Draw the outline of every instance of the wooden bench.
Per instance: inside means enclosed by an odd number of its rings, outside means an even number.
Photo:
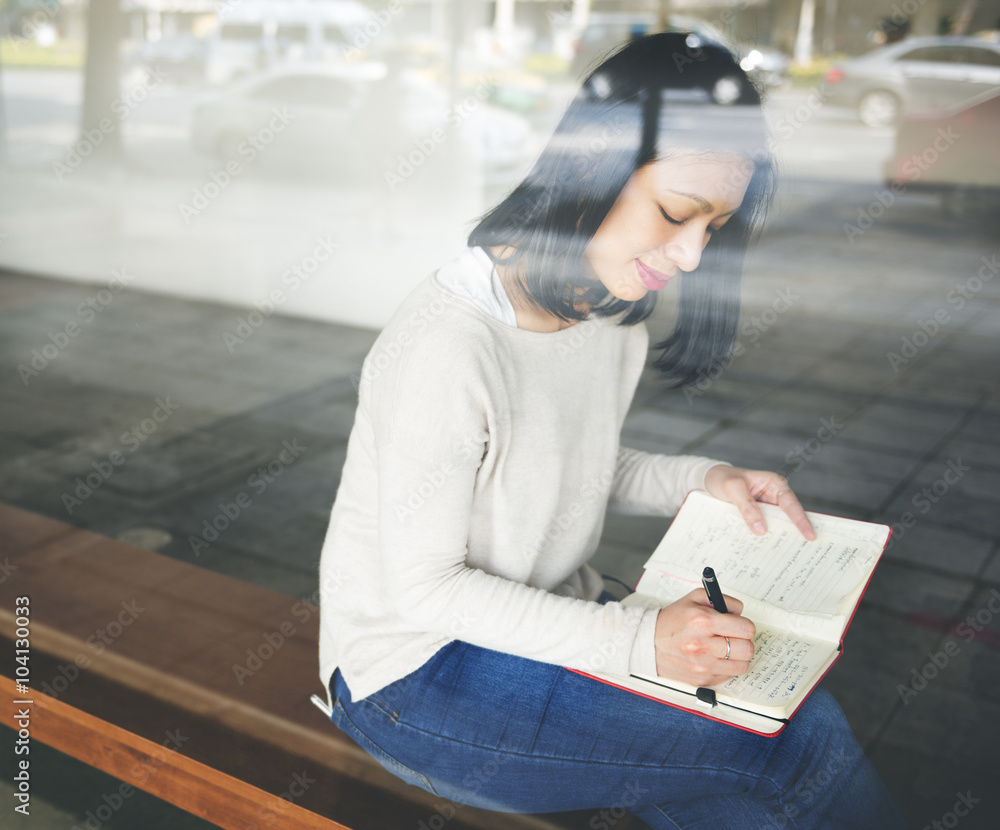
[[[550,830],[587,827],[597,811],[541,815],[495,813],[449,802],[393,777],[329,721],[309,700],[312,692],[325,698],[317,670],[318,606],[302,601],[0,503],[0,565],[6,575],[0,582],[0,647],[13,654],[16,596],[30,597],[30,688],[36,702],[33,737],[222,827],[280,830],[285,827],[395,830],[446,815],[448,830]],[[144,782],[129,782],[124,765],[148,756],[154,748],[169,760]],[[165,734],[183,736],[177,747],[163,748]],[[645,826],[627,816],[616,827]]]

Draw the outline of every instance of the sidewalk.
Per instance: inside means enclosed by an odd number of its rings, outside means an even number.
[[[995,230],[946,223],[931,200],[904,195],[867,231],[851,240],[842,228],[875,199],[871,185],[799,181],[786,192],[768,232],[749,262],[737,358],[687,391],[662,391],[647,369],[626,424],[622,443],[650,451],[709,455],[741,465],[784,470],[806,508],[894,524],[894,539],[849,631],[843,658],[825,680],[914,829],[944,819],[965,793],[977,800],[962,828],[997,827],[1000,808],[994,789],[1000,768],[1000,456],[1000,284]],[[270,317],[230,354],[222,337],[247,310],[121,289],[105,304],[97,286],[6,273],[1,278],[0,500],[295,596],[313,595],[320,547],[342,467],[356,403],[355,377],[377,331],[279,316]],[[666,519],[608,516],[595,566],[631,585],[668,524]],[[205,528],[227,505],[249,503],[211,540]],[[667,332],[670,309],[667,302],[648,323],[652,345]]]

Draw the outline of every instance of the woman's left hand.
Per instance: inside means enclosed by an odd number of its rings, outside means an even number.
[[[816,534],[804,510],[783,476],[769,471],[753,470],[719,464],[710,468],[705,477],[705,487],[711,495],[737,506],[754,535],[764,535],[767,529],[763,514],[758,505],[757,501],[780,506],[807,540],[815,540]]]

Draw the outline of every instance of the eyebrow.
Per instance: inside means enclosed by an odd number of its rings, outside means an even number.
[[[715,212],[716,209],[714,205],[702,197],[698,195],[680,191],[668,190],[669,192],[686,197],[696,202],[704,213],[709,214]],[[722,216],[730,215],[736,212],[739,208],[738,207],[721,215]]]

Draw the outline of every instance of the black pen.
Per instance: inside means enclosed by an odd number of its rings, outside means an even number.
[[[714,571],[711,567],[705,567],[703,571],[702,582],[710,603],[717,612],[725,614],[728,610],[720,587]]]

